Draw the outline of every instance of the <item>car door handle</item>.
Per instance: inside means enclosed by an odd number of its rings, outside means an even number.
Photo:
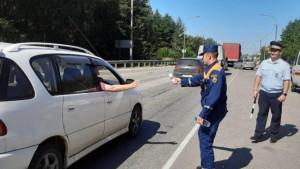
[[[112,102],[112,100],[108,99],[107,102],[107,104],[111,104]]]
[[[75,106],[73,105],[69,105],[68,108],[69,111],[71,111],[75,110]]]

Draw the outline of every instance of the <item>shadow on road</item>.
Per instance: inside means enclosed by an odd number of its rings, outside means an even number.
[[[215,164],[215,168],[222,169],[220,168],[227,169],[238,169],[246,167],[250,163],[253,158],[253,157],[250,151],[251,151],[251,149],[243,147],[244,148],[238,148],[232,149],[234,148],[229,148],[223,147],[213,146],[214,149],[218,149],[232,152],[231,156],[226,160],[216,161]]]
[[[153,142],[147,141],[157,134],[168,134],[164,131],[158,131],[160,124],[154,121],[144,120],[142,124],[140,132],[137,137],[133,139],[129,138],[126,134],[119,137],[104,145],[78,161],[68,168],[71,169],[113,169],[117,168],[145,144],[178,144],[174,142]]]
[[[295,135],[298,131],[298,130],[295,125],[289,124],[284,124],[286,125],[281,125],[280,128],[280,132],[278,140],[282,139],[284,137],[289,137]],[[263,138],[263,141],[268,139],[269,137],[270,139],[270,127],[266,128]]]
[[[283,127],[281,124],[280,133],[279,139],[280,139],[284,137],[289,137],[295,135],[298,131],[298,130],[295,125],[289,124],[285,124]]]

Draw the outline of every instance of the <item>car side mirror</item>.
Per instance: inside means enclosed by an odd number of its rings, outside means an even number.
[[[126,79],[125,83],[128,84],[132,83],[133,82],[135,81],[132,79]]]

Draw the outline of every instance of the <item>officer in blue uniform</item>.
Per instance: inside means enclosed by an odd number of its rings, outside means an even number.
[[[199,166],[196,168],[199,169],[214,168],[214,163],[213,142],[220,122],[225,116],[227,112],[227,98],[226,91],[227,93],[226,77],[225,73],[223,69],[220,64],[217,60],[218,54],[218,46],[216,45],[208,44],[204,46],[203,53],[199,54],[203,56],[203,63],[207,66],[204,70],[203,74],[190,78],[186,79],[182,79],[176,78],[177,84],[181,84],[182,87],[192,87],[201,86],[201,100],[202,110],[197,118],[197,122],[201,125],[198,131],[199,140],[200,144],[201,160],[201,167]],[[203,126],[203,121],[204,119],[210,122],[212,124],[208,127]]]
[[[281,119],[282,109],[282,104],[286,98],[290,83],[290,68],[289,64],[280,58],[282,51],[283,46],[279,43],[273,40],[270,44],[271,49],[270,54],[270,58],[262,62],[257,71],[254,86],[253,98],[257,98],[259,93],[259,98],[258,102],[259,106],[259,111],[258,113],[256,127],[254,136],[250,137],[253,143],[256,143],[262,141],[262,137],[264,132],[268,116],[269,108],[271,108],[272,117],[271,121],[270,130],[270,142],[275,144],[278,140]],[[258,91],[259,84],[261,86],[259,92]]]

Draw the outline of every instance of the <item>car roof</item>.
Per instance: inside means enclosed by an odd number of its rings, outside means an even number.
[[[11,43],[0,42],[0,50],[1,50],[13,44]]]
[[[47,48],[51,49],[51,48],[55,50],[63,49],[72,50],[76,50],[84,52],[90,54],[94,54],[86,49],[75,46],[68,45],[62,44],[51,43],[35,42],[29,42],[27,43],[19,43],[13,44],[7,43],[3,43],[3,47],[6,47],[2,49],[5,51],[12,52],[16,52],[21,50],[23,48]]]
[[[14,54],[15,52],[19,53],[23,53],[23,52],[31,55],[23,55],[23,57],[27,57],[25,56],[31,57],[32,55],[49,54],[68,54],[83,55],[90,56],[98,58],[101,58],[99,57],[94,55],[93,53],[86,49],[80,47],[62,44],[51,43],[37,42],[18,43],[12,44],[14,43],[10,43],[0,42],[0,56],[4,57],[8,55],[6,54]]]
[[[179,59],[181,60],[202,60],[200,58],[186,57],[184,58]]]

